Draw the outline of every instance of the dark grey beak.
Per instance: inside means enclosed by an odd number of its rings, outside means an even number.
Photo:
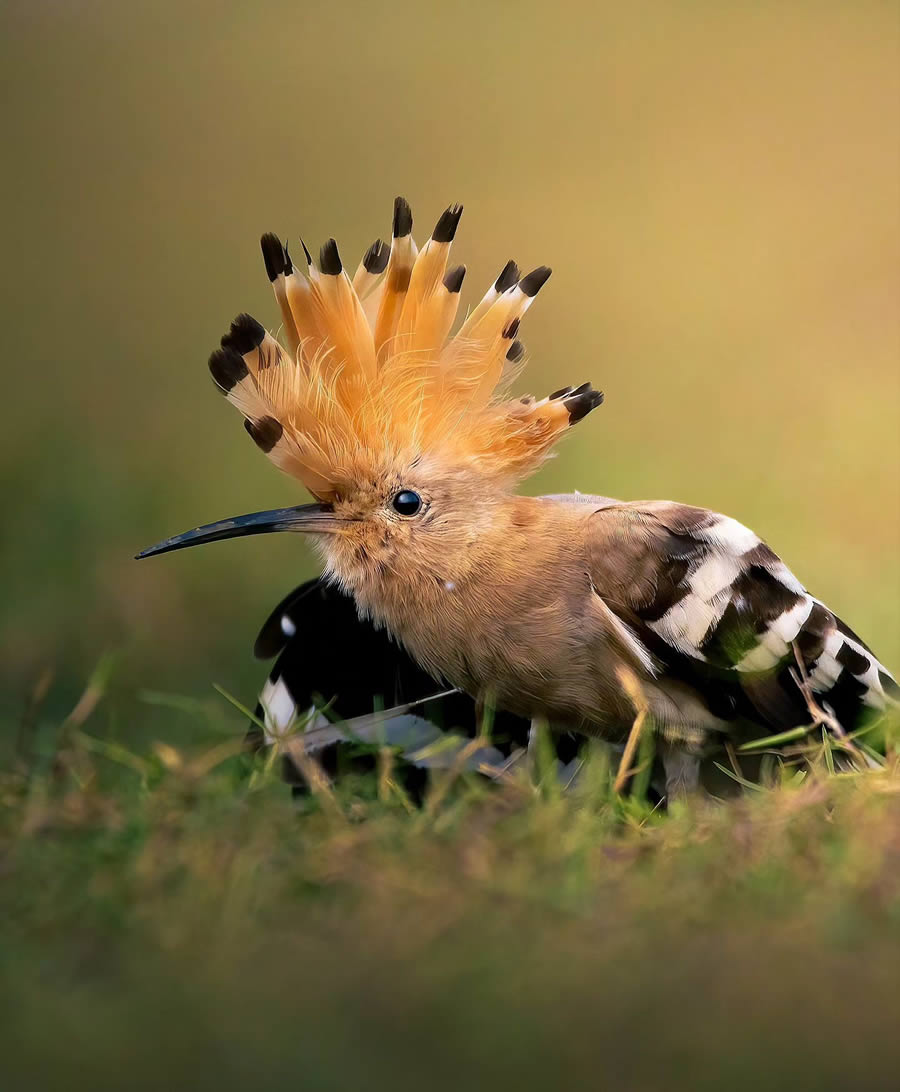
[[[286,531],[333,534],[339,533],[348,521],[336,517],[331,505],[320,503],[304,505],[243,515],[202,526],[165,540],[136,554],[137,559],[215,541],[249,535]]]

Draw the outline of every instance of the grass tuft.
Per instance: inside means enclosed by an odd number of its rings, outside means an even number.
[[[773,767],[775,787],[723,803],[694,803],[667,816],[638,793],[617,793],[618,770],[601,747],[587,747],[577,780],[562,793],[539,725],[531,759],[492,785],[455,766],[437,773],[419,810],[398,783],[392,752],[382,747],[376,770],[292,801],[272,761],[252,760],[209,719],[209,710],[163,697],[156,742],[138,750],[84,726],[96,703],[55,731],[35,724],[28,747],[0,780],[0,969],[8,1010],[1,1035],[7,1087],[69,1087],[74,1065],[84,1087],[131,1085],[155,1088],[201,1080],[220,1089],[274,1086],[297,1078],[304,1088],[456,1088],[465,1082],[502,1087],[683,1087],[882,1087],[899,1060],[894,1030],[900,950],[900,767],[895,756],[881,770],[828,776],[829,749],[809,768]],[[191,750],[171,741],[164,716],[192,712],[206,727],[209,744]],[[633,782],[650,761],[636,739]]]

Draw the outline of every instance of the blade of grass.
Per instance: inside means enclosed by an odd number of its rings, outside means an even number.
[[[91,736],[82,731],[77,731],[72,737],[87,750],[100,755],[139,774],[142,778],[146,778],[149,771],[149,766],[147,762],[120,744]]]
[[[764,792],[761,786],[753,782],[738,774],[733,770],[714,760],[714,765],[723,773],[737,783],[746,788],[760,793]]]
[[[266,731],[266,726],[260,719],[237,699],[217,683],[213,683],[213,688],[234,707],[265,733]]]
[[[774,747],[806,737],[809,731],[807,726],[800,726],[783,732],[753,740],[742,744],[737,749],[739,753],[750,752]]]

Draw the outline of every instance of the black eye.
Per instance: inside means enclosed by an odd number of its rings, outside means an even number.
[[[418,513],[422,506],[422,501],[419,495],[415,492],[407,490],[396,493],[392,500],[392,506],[398,513],[404,516],[412,516]]]

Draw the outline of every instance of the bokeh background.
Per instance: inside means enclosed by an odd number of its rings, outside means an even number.
[[[14,726],[25,694],[48,667],[56,672],[48,706],[65,713],[104,651],[116,651],[119,692],[153,689],[206,697],[214,680],[249,701],[264,669],[250,658],[255,631],[274,602],[314,569],[302,540],[284,536],[225,543],[137,564],[135,551],[174,532],[226,515],[301,501],[301,490],[259,455],[209,380],[205,360],[234,314],[244,309],[278,325],[256,240],[264,229],[315,243],[336,234],[348,264],[388,225],[394,194],[410,198],[421,238],[450,200],[466,204],[455,253],[469,265],[468,300],[472,303],[508,257],[556,269],[524,331],[532,362],[522,387],[536,393],[589,379],[608,393],[606,406],[578,429],[527,489],[596,491],[628,498],[667,497],[721,509],[751,525],[896,668],[900,665],[900,499],[898,495],[900,380],[900,26],[892,3],[499,3],[284,3],[4,0],[2,54],[4,419],[0,437],[2,468],[0,722]],[[140,732],[144,706],[130,701],[124,730]]]

